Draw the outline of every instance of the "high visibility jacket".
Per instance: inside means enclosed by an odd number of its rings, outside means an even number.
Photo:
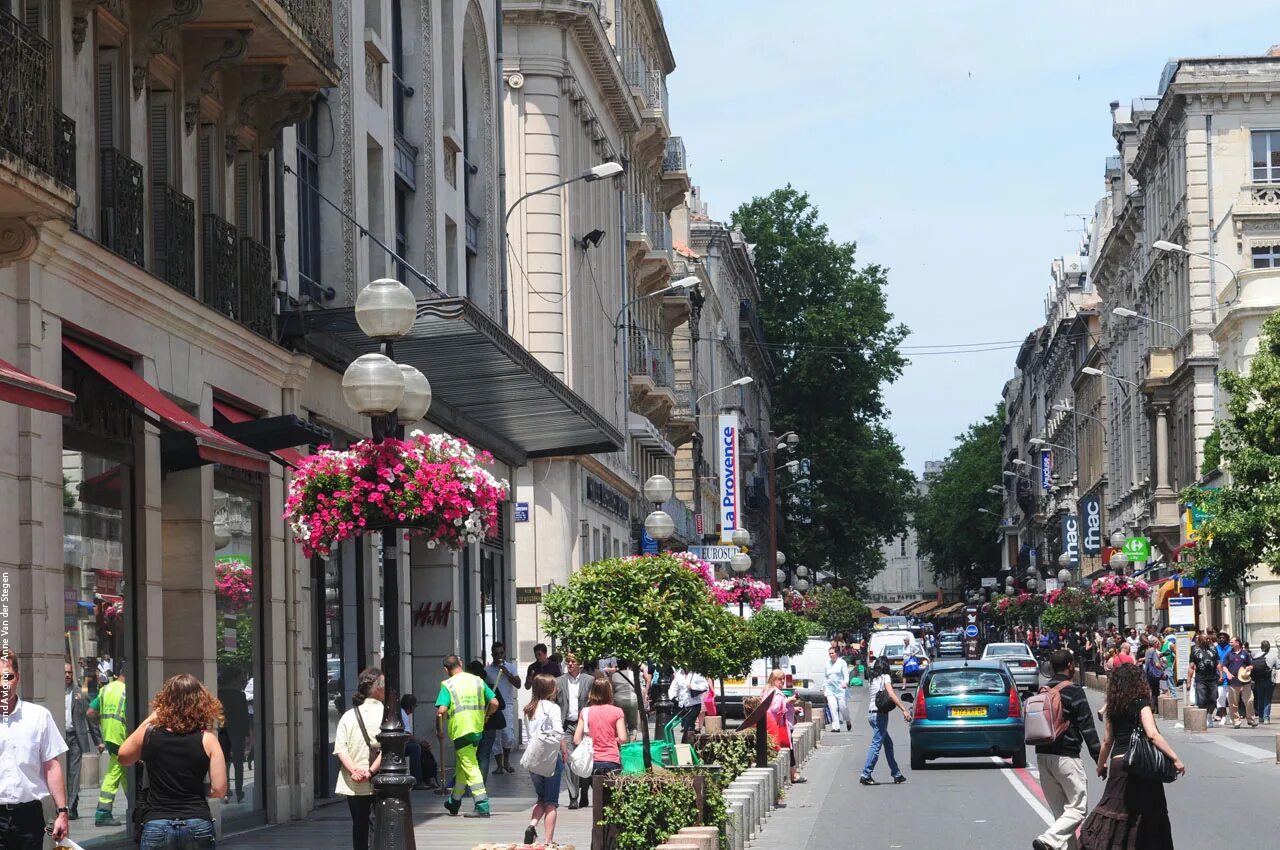
[[[483,733],[486,714],[487,700],[485,696],[485,681],[463,670],[442,683],[450,695],[448,732],[450,739],[455,740],[471,735],[479,735]]]
[[[103,687],[98,695],[100,729],[104,742],[120,746],[127,737],[126,714],[126,687],[124,682],[117,679]]]

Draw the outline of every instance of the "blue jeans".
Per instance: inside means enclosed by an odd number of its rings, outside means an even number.
[[[889,712],[877,712],[867,719],[873,731],[873,735],[865,764],[861,776],[870,777],[877,763],[882,746],[893,777],[898,777],[901,773],[895,758],[893,742],[888,732]]]
[[[213,821],[194,818],[192,819],[162,819],[149,821],[143,825],[140,846],[142,850],[212,850],[215,846],[215,834]]]
[[[483,777],[487,783],[492,762],[494,747],[500,730],[487,729],[483,731],[482,737],[477,749],[477,757]]]

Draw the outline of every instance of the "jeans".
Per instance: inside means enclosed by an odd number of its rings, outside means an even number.
[[[481,740],[477,748],[476,756],[479,763],[482,776],[487,784],[496,741],[501,730],[487,729],[483,731]]]
[[[563,758],[557,757],[554,774],[550,776],[544,776],[534,773],[530,774],[538,803],[551,806],[558,806],[558,802],[564,767]]]
[[[162,819],[149,821],[144,824],[141,835],[140,850],[210,850],[215,847],[215,834],[213,821],[204,819],[194,818],[192,819]]]
[[[370,795],[355,795],[347,796],[348,804],[352,819],[352,842],[353,850],[369,850],[373,821],[373,811],[374,797]]]
[[[865,777],[870,777],[877,763],[882,747],[892,775],[896,778],[901,772],[895,759],[893,742],[888,732],[889,712],[878,712],[868,717],[868,722],[874,732],[862,774]]]
[[[0,806],[0,846],[6,850],[44,850],[44,831],[45,824],[42,804],[37,801],[17,805],[12,808]]]
[[[1049,808],[1056,819],[1038,839],[1052,850],[1076,850],[1079,846],[1075,831],[1085,819],[1087,808],[1087,791],[1085,770],[1083,760],[1079,757],[1039,754],[1037,758],[1041,783]]]
[[[1258,718],[1266,722],[1270,721],[1272,697],[1274,693],[1275,683],[1271,681],[1256,680],[1253,684],[1255,701],[1255,710]]]

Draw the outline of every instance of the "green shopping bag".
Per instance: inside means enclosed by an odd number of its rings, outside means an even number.
[[[850,681],[850,686],[855,687],[861,687],[863,684],[863,679],[855,675]]]

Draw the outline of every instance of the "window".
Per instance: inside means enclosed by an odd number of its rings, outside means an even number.
[[[396,254],[403,259],[406,258],[408,249],[407,240],[408,191],[397,180],[394,192],[394,249]],[[401,261],[397,266],[396,278],[402,282],[407,282],[409,278],[408,267]]]
[[[1280,183],[1280,130],[1256,130],[1251,133],[1253,179],[1254,183]]]
[[[318,119],[314,111],[312,115],[297,126],[298,189],[299,251],[299,275],[305,283],[317,285],[321,278],[320,223],[319,197],[316,188],[319,184],[318,163]]]
[[[900,538],[900,556],[906,556],[906,537],[904,533]]]
[[[218,215],[221,211],[219,170],[217,165],[220,154],[217,136],[217,126],[212,123],[201,123],[197,146],[197,166],[199,185],[199,201],[201,215]]]
[[[1269,245],[1265,246],[1254,246],[1252,249],[1252,267],[1256,269],[1263,268],[1280,268],[1280,245]]]
[[[120,83],[119,65],[120,61],[120,50],[114,47],[101,47],[98,51],[96,83],[98,144],[99,148],[120,148],[121,124],[119,87]]]

